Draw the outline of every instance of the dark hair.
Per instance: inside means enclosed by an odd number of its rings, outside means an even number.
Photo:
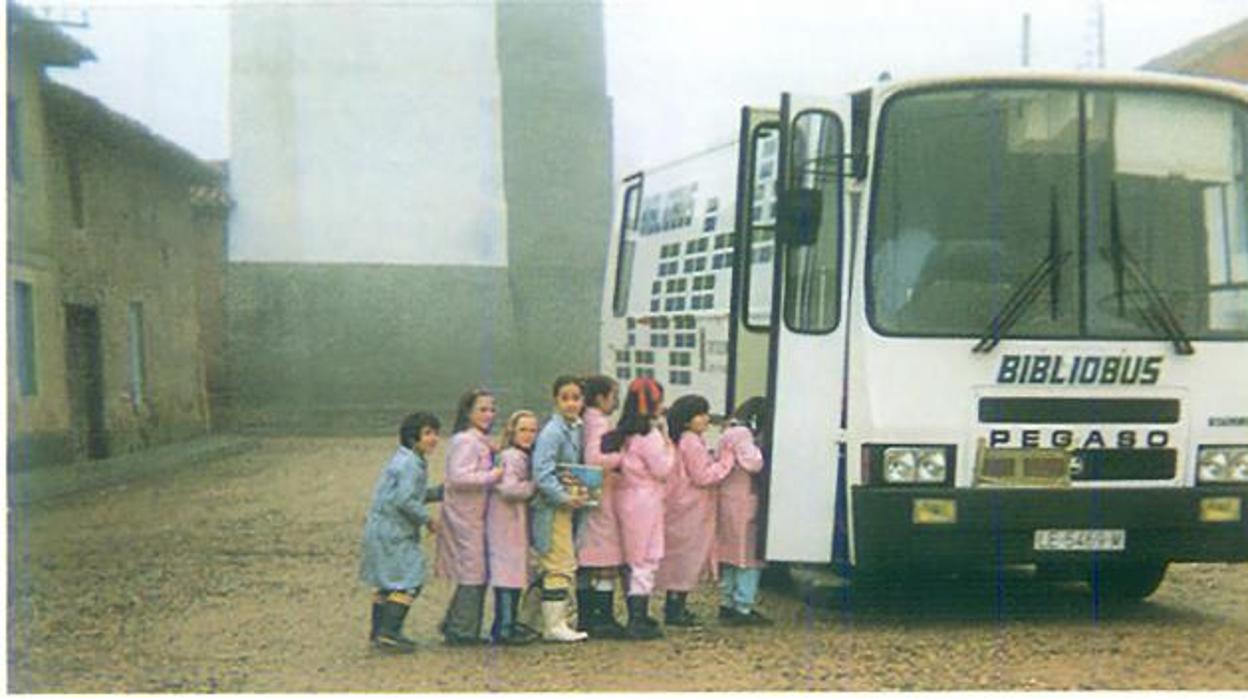
[[[399,443],[409,449],[413,448],[426,427],[432,428],[436,433],[441,427],[440,422],[436,416],[427,412],[416,412],[407,416],[403,421],[399,429]]]
[[[609,395],[612,391],[618,390],[618,382],[609,376],[599,374],[586,377],[581,381],[585,402],[587,406],[593,406],[598,397]]]
[[[581,382],[578,378],[570,375],[564,374],[556,378],[552,387],[552,396],[556,397],[562,388],[570,384],[574,384],[583,389]]]
[[[700,414],[708,414],[710,410],[709,403],[704,397],[694,394],[679,397],[669,408],[667,414],[668,432],[671,439],[678,443],[682,433],[687,429],[690,422],[694,417]]]
[[[461,395],[457,405],[457,411],[452,433],[456,434],[470,427],[469,416],[478,398],[493,395],[490,391],[484,388],[478,388],[467,391]]]
[[[733,421],[749,428],[757,440],[761,438],[761,433],[765,425],[767,405],[766,400],[759,395],[748,399],[739,405],[732,415]]]
[[[647,404],[645,411],[641,407],[641,394],[646,389],[642,379],[636,379],[630,384],[616,429],[603,435],[601,442],[601,450],[605,453],[619,452],[626,438],[632,435],[644,435],[649,432],[656,404]],[[662,385],[652,379],[645,379],[658,391],[657,399],[661,402],[663,391]]]

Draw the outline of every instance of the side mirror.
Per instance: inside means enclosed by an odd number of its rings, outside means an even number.
[[[809,246],[816,242],[822,215],[823,196],[820,189],[798,188],[785,191],[784,200],[779,208],[782,218],[777,221],[777,235],[783,243],[794,246]]]

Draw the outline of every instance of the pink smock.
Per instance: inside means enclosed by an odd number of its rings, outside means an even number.
[[[453,435],[447,451],[441,519],[437,540],[437,563],[435,571],[439,576],[448,577],[461,585],[483,585],[487,582],[485,531],[488,488],[502,477],[493,473],[493,457],[485,434],[471,427]]]
[[[674,456],[669,450],[661,433],[653,429],[645,435],[628,436],[622,449],[621,476],[616,489],[614,505],[618,517],[625,561],[631,566],[657,563],[664,555],[664,482],[673,468]]]
[[[586,567],[615,567],[623,564],[624,560],[619,523],[614,504],[614,492],[619,486],[620,475],[619,470],[623,454],[619,452],[607,454],[601,451],[601,438],[611,429],[607,416],[598,408],[590,407],[585,409],[582,417],[584,425],[584,459],[587,464],[600,466],[604,471],[602,499],[598,507],[590,509],[579,533],[577,556],[578,565]]]
[[[490,491],[487,502],[486,525],[486,542],[488,554],[488,584],[497,588],[525,588],[528,583],[527,553],[529,545],[528,520],[528,502],[537,488],[530,476],[529,454],[517,448],[509,448],[499,454],[498,461],[503,468],[502,478]]]
[[[716,486],[724,477],[732,466],[731,462],[725,463],[713,459],[701,435],[686,430],[680,437],[675,467],[668,480],[665,501],[665,553],[656,578],[656,588],[672,591],[690,591],[705,577],[714,574],[713,551],[715,533],[717,493]]]
[[[733,426],[724,431],[720,439],[717,460],[727,463],[731,469],[719,486],[716,529],[716,557],[718,562],[745,568],[759,568],[763,566],[757,555],[758,515],[757,475],[763,468],[763,455],[755,444],[750,430],[743,426]]]

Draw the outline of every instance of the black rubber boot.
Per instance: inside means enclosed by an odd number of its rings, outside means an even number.
[[[495,588],[495,617],[490,635],[492,643],[502,645],[522,645],[531,643],[539,637],[536,631],[517,622],[517,615],[520,590],[508,588]]]
[[[374,600],[372,604],[371,615],[371,624],[370,628],[369,641],[373,642],[377,640],[380,628],[382,614],[382,610],[384,606],[384,601],[378,601]]]
[[[588,597],[592,608],[589,623],[585,629],[592,639],[624,639],[626,635],[626,628],[618,623],[614,616],[614,595],[612,591],[591,590]]]
[[[446,643],[450,645],[479,645],[483,642],[480,636],[486,589],[484,585],[458,585],[455,589],[445,617],[440,627]]]
[[[596,624],[596,616],[597,610],[594,605],[593,594],[593,590],[588,588],[577,588],[576,593],[577,621],[576,630],[588,632],[591,625]]]
[[[383,604],[380,614],[378,633],[374,644],[383,650],[409,654],[415,650],[415,643],[402,633],[402,627],[409,609],[409,605],[388,601]]]
[[[664,624],[676,627],[699,627],[701,623],[695,614],[689,611],[687,607],[687,592],[673,592],[669,591],[666,595],[664,610]]]
[[[649,596],[627,596],[628,622],[626,628],[626,638],[632,640],[650,640],[664,637],[663,631],[649,617],[648,607],[649,603]]]

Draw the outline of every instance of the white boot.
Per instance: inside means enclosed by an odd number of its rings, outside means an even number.
[[[576,631],[569,627],[567,622],[565,601],[542,601],[543,631],[542,636],[545,641],[552,642],[574,642],[583,640],[588,637],[587,633]]]

